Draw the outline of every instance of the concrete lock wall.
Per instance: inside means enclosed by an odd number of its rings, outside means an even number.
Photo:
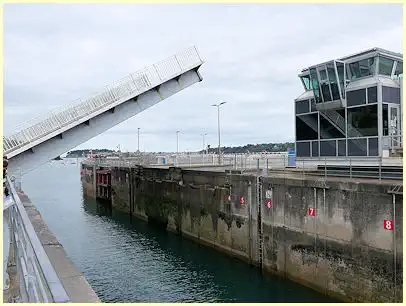
[[[122,168],[112,168],[112,190],[111,205],[115,208],[158,224],[165,228],[244,260],[265,270],[288,278],[344,301],[381,302],[402,301],[402,257],[402,194],[394,196],[387,191],[393,186],[383,183],[363,183],[314,179],[265,177],[260,179],[254,176],[175,168],[163,169],[138,167],[134,169]],[[89,168],[82,171],[82,179],[86,195],[95,196],[95,181],[92,176],[95,169]],[[394,230],[384,229],[384,220],[394,220],[394,207],[395,211]],[[268,209],[269,200],[272,205]]]

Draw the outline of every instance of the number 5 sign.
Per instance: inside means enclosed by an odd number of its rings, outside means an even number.
[[[386,230],[390,230],[391,232],[394,228],[394,225],[393,220],[384,220],[384,229]]]

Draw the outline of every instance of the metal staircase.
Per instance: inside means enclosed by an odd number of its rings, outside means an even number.
[[[320,111],[320,114],[327,120],[337,129],[343,134],[343,138],[344,138],[346,134],[345,123],[345,118],[340,115],[336,110],[322,110],[324,111]],[[347,135],[348,138],[356,137],[360,137],[360,138],[364,137],[357,129],[350,124],[348,124]],[[364,149],[364,145],[361,143],[359,139],[352,139],[355,144],[362,150]]]
[[[318,133],[318,122],[313,117],[309,116],[297,116],[310,127],[316,132]],[[327,139],[332,137],[330,133],[324,130],[320,129],[321,137]]]
[[[320,112],[323,116],[326,119],[335,127],[345,136],[346,135],[345,130],[345,118],[340,115],[336,110],[324,110]],[[351,127],[348,131],[348,137],[364,137],[356,128],[349,124],[350,128]]]

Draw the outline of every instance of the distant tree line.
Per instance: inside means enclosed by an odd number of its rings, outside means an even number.
[[[221,152],[226,154],[237,153],[247,153],[270,152],[285,152],[289,150],[294,149],[294,142],[286,142],[284,143],[277,143],[255,144],[248,144],[243,146],[231,147],[221,147]],[[208,153],[218,153],[218,147],[210,147],[210,144],[208,147]]]
[[[229,147],[221,147],[221,152],[226,154],[239,153],[247,153],[270,152],[285,152],[294,148],[294,142],[286,142],[284,143],[278,143],[256,144],[248,144],[243,146]],[[87,156],[91,150],[95,154],[108,153],[113,154],[117,154],[117,151],[108,149],[84,149],[80,150],[72,150],[67,153],[67,157],[78,157]],[[218,153],[218,147],[212,147],[208,144],[208,153]],[[122,153],[124,157],[131,153]],[[203,150],[200,150],[199,153],[203,153]]]
[[[116,151],[108,149],[83,149],[79,150],[74,150],[67,152],[67,157],[74,156],[86,156],[92,151],[93,154],[106,153],[115,153]]]

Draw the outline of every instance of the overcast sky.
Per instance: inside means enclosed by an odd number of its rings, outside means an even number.
[[[17,125],[50,109],[89,95],[118,79],[147,65],[152,64],[192,45],[196,45],[205,63],[200,70],[204,80],[194,85],[83,144],[78,148],[114,148],[120,143],[122,150],[137,150],[137,127],[141,129],[140,150],[155,151],[176,151],[176,130],[180,130],[180,150],[199,150],[202,146],[202,133],[207,132],[206,143],[217,146],[217,111],[210,104],[227,101],[221,110],[222,145],[231,146],[260,143],[294,141],[294,100],[303,90],[297,74],[305,67],[374,47],[379,47],[402,53],[402,5],[395,4],[188,4],[4,4],[4,123],[5,135]]]

